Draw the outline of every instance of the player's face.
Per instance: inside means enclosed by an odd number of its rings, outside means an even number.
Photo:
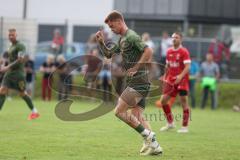
[[[116,34],[120,34],[121,28],[120,29],[121,24],[120,26],[120,21],[118,20],[113,20],[115,21],[110,21],[107,23],[109,27],[112,31],[113,32]]]
[[[174,33],[172,36],[173,45],[176,46],[177,46],[181,45],[182,41],[182,39],[180,35]]]
[[[8,35],[9,39],[12,43],[16,42],[16,38],[17,36],[16,32],[12,31],[8,33],[10,34]]]

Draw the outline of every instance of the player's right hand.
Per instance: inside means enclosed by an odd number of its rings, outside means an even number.
[[[104,41],[104,36],[101,30],[99,31],[95,34],[95,36],[97,41],[101,43],[105,42]]]

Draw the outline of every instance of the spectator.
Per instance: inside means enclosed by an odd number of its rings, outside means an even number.
[[[98,49],[98,45],[96,39],[95,38],[95,34],[91,34],[86,44],[86,52],[89,53],[94,50],[97,49]]]
[[[217,106],[217,80],[219,79],[220,75],[219,67],[217,63],[215,63],[213,58],[213,54],[209,53],[206,56],[206,61],[201,64],[200,73],[200,77],[202,77],[202,80],[201,85],[203,89],[203,93],[201,105],[201,108],[204,109],[208,98],[208,93],[210,90],[211,96],[211,105],[212,109],[215,109]]]
[[[170,48],[172,45],[172,40],[169,36],[168,32],[164,31],[162,34],[161,46],[159,47],[161,47],[161,51],[160,55],[161,59],[161,64],[165,65],[166,61],[166,56],[168,48]]]
[[[52,76],[50,76],[54,69],[54,56],[52,55],[48,55],[47,60],[44,62],[40,68],[40,70],[43,74],[42,81],[42,99],[46,101],[50,101],[51,99],[51,90],[50,86],[52,85],[52,79],[49,78]]]
[[[155,50],[155,46],[152,40],[151,39],[150,34],[146,32],[142,34],[142,39],[144,43],[145,41],[145,44],[149,47],[153,49],[153,52]]]
[[[31,98],[33,94],[34,84],[34,61],[30,59],[29,55],[26,55],[25,69],[26,77],[26,90],[30,97],[31,95]]]
[[[98,59],[99,54],[97,49],[92,49],[94,50],[90,51],[89,56],[86,56],[86,62],[87,66],[86,71],[84,78],[85,82],[86,82],[87,86],[90,90],[89,95],[91,97],[93,96],[91,90],[92,88],[96,89],[98,84],[97,81],[97,77],[101,69],[102,65],[102,62],[99,57]]]
[[[195,91],[195,85],[197,77],[198,76],[200,67],[198,62],[196,61],[195,57],[193,57],[191,58],[192,62],[191,60],[190,72],[189,70],[190,75],[189,84],[190,94],[191,104],[192,108],[195,108],[196,104]]]
[[[68,98],[68,94],[71,93],[72,76],[69,72],[69,67],[63,55],[59,55],[57,58],[57,61],[55,65],[56,65],[57,71],[59,74],[58,92],[58,100],[66,99]]]
[[[213,58],[216,63],[218,63],[218,64],[220,68],[220,72],[223,78],[228,78],[228,73],[230,57],[230,49],[224,45],[225,44],[216,39],[213,39],[211,43],[210,44],[208,51],[210,53],[213,55]]]
[[[102,88],[104,91],[103,96],[103,100],[105,101],[109,101],[113,100],[111,98],[111,96],[106,96],[110,94],[107,94],[107,92],[111,92],[112,91],[111,74],[111,61],[107,60],[109,59],[104,59],[103,69],[101,71],[99,75],[100,80],[102,87]]]
[[[114,57],[113,55],[112,62],[112,77],[114,78],[113,83],[114,81],[114,85],[116,92],[118,95],[119,96],[121,95],[124,88],[125,83],[124,78],[125,73],[124,72],[122,66],[122,56],[120,55],[115,55]]]
[[[59,29],[55,29],[54,32],[52,43],[52,46],[51,46],[53,50],[53,53],[56,54],[61,54],[63,52],[64,38],[61,34],[60,30]]]

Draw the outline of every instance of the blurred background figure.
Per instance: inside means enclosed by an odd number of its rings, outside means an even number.
[[[47,59],[42,65],[40,68],[40,73],[41,71],[43,75],[42,78],[42,99],[45,101],[50,101],[51,99],[51,89],[50,87],[52,84],[53,79],[50,79],[50,76],[51,74],[54,70],[54,56],[52,55],[48,55]]]
[[[165,30],[162,34],[161,44],[160,47],[161,47],[160,52],[160,58],[161,58],[160,60],[161,64],[165,65],[166,63],[166,56],[168,48],[170,48],[173,44],[172,45],[172,40],[169,36],[168,32],[166,31]]]
[[[122,56],[120,55],[115,55],[112,59],[111,69],[112,75],[113,86],[118,96],[120,96],[124,88],[125,82],[124,74],[125,76],[125,74],[122,68]]]
[[[216,109],[217,105],[217,81],[218,81],[220,77],[220,73],[218,64],[214,62],[213,55],[212,53],[208,53],[206,56],[206,61],[205,61],[201,64],[200,71],[201,82],[201,86],[203,90],[202,93],[202,97],[201,108],[204,109],[208,98],[208,94],[210,91],[211,95],[211,107],[212,109]]]
[[[90,51],[90,54],[89,52],[87,57],[86,55],[86,67],[87,65],[86,72],[84,78],[84,79],[86,83],[87,88],[89,89],[89,93],[88,93],[90,97],[94,97],[91,89],[101,88],[97,85],[99,85],[98,80],[98,75],[102,67],[102,62],[100,58],[99,57],[99,53],[98,49],[94,49]]]
[[[30,57],[29,55],[26,55],[25,69],[26,77],[26,90],[29,95],[29,96],[33,97],[34,87],[34,78],[35,80],[34,76],[35,78],[34,67],[34,62]]]
[[[63,55],[59,55],[57,58],[57,61],[55,65],[59,76],[58,79],[58,99],[59,101],[63,99],[67,99],[68,98],[68,94],[72,93],[71,92],[72,76],[69,72],[69,67]]]
[[[199,73],[200,68],[199,63],[196,59],[196,57],[192,56],[191,59],[191,64],[189,74],[190,74],[189,83],[189,91],[190,95],[191,103],[192,108],[195,108],[196,106],[195,88],[195,84],[196,84],[197,77]]]
[[[98,49],[98,45],[96,39],[95,38],[95,34],[91,34],[89,37],[89,38],[86,44],[86,53],[90,53],[92,51],[96,49]]]
[[[61,34],[60,30],[58,28],[54,30],[52,44],[51,46],[54,54],[58,54],[57,55],[62,53],[63,52],[64,38]]]
[[[103,100],[106,101],[110,101],[112,100],[110,95],[106,92],[110,92],[111,94],[112,90],[111,74],[111,61],[108,59],[104,58],[103,65],[103,67],[100,73],[99,74],[100,81],[101,87],[104,91],[103,96]]]
[[[154,52],[155,48],[155,45],[153,41],[152,42],[151,37],[149,33],[146,32],[142,34],[142,39],[144,43],[145,41],[145,44],[149,47],[153,49]]]
[[[225,46],[224,43],[215,38],[214,38],[210,44],[208,50],[208,52],[212,54],[213,56],[214,61],[218,64],[220,69],[221,77],[226,79],[227,78],[228,78],[229,67],[230,55],[230,51],[229,47]]]

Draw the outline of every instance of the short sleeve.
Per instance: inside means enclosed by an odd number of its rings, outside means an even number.
[[[184,49],[183,52],[183,63],[186,64],[192,63],[191,62],[190,55],[188,50],[186,49]]]
[[[26,53],[26,49],[24,45],[23,44],[19,44],[18,47],[18,55],[25,55]]]
[[[130,44],[132,44],[134,48],[140,52],[141,53],[143,53],[145,48],[148,47],[141,39],[138,35],[134,35],[129,38]]]

